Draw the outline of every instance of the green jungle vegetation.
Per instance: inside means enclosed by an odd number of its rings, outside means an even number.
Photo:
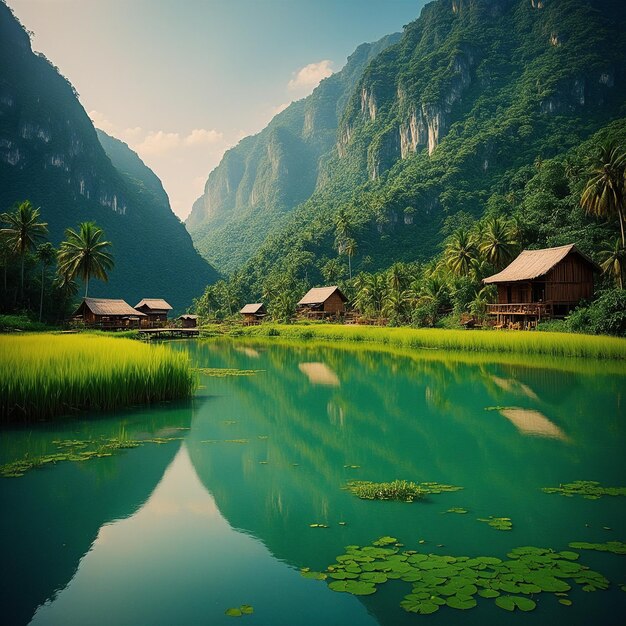
[[[77,229],[68,228],[58,250],[47,240],[48,224],[41,221],[40,211],[34,207],[30,201],[24,201],[12,211],[0,214],[0,251],[3,261],[2,300],[4,308],[17,314],[0,316],[0,331],[20,330],[27,331],[43,330],[50,324],[61,323],[75,309],[75,299],[78,293],[78,279],[85,285],[84,296],[88,297],[91,278],[107,282],[115,263],[110,251],[112,243],[105,240],[105,233],[94,222],[82,222]]]
[[[88,334],[74,335],[46,334],[44,342],[41,334],[27,334],[20,336],[0,335],[0,420],[5,421],[22,421],[51,418],[81,411],[106,411],[136,404],[150,404],[189,396],[195,385],[195,377],[191,370],[188,357],[184,353],[172,351],[167,346],[153,346],[137,341]]]
[[[484,289],[480,280],[504,267],[521,249],[573,244],[603,266],[595,301],[584,305],[567,320],[550,324],[552,330],[626,335],[626,296],[623,289],[626,258],[624,235],[624,175],[626,144],[626,84],[623,75],[625,44],[619,33],[625,24],[620,4],[611,0],[549,2],[540,8],[521,0],[495,2],[459,2],[455,12],[449,2],[433,2],[405,30],[401,40],[376,56],[368,65],[347,102],[337,133],[337,144],[325,159],[315,193],[291,212],[244,265],[211,287],[194,303],[194,310],[207,320],[229,318],[246,302],[264,301],[273,320],[289,320],[299,299],[311,285],[338,284],[362,314],[397,324],[455,326],[464,314],[484,319],[486,304],[494,299],[493,289]],[[613,196],[603,194],[602,172],[618,183]],[[241,246],[253,251],[251,235],[241,240]]]
[[[400,580],[410,584],[411,590],[400,603],[405,611],[425,615],[434,613],[443,608],[466,610],[476,607],[479,601],[493,600],[498,607],[507,611],[533,611],[536,607],[536,599],[541,594],[552,593],[566,606],[573,604],[567,594],[575,582],[588,592],[608,589],[610,582],[605,576],[577,562],[580,554],[570,551],[556,551],[532,546],[518,547],[507,553],[508,560],[492,556],[475,557],[429,554],[413,550],[399,550],[403,546],[393,537],[384,537],[368,546],[346,545],[346,553],[336,557],[336,563],[329,565],[325,572],[312,572],[307,568],[301,572],[304,577],[326,581],[331,590],[356,595],[370,595],[376,593],[379,587],[390,580]]]
[[[268,235],[279,228],[293,207],[305,201],[313,192],[319,181],[324,155],[333,148],[341,116],[347,102],[368,63],[383,50],[399,41],[400,34],[396,33],[371,44],[363,44],[356,49],[342,69],[321,82],[311,95],[290,105],[272,119],[266,128],[256,135],[244,139],[235,147],[227,151],[218,167],[209,175],[203,195],[195,203],[186,225],[196,245],[205,258],[225,272],[234,271],[249,259]]]
[[[238,328],[233,331],[236,337],[261,337],[297,340],[317,340],[371,343],[400,348],[499,353],[514,353],[526,355],[542,355],[557,357],[581,357],[594,359],[626,360],[626,340],[622,338],[543,332],[524,332],[493,330],[477,330],[390,328],[367,326],[327,324],[267,324]],[[432,358],[427,354],[424,358]]]
[[[48,224],[50,240],[56,247],[63,238],[66,227],[79,221],[94,221],[108,233],[116,263],[108,285],[94,284],[93,295],[124,298],[135,302],[144,297],[165,297],[177,310],[187,307],[203,288],[217,278],[217,273],[196,251],[184,226],[171,211],[168,198],[159,180],[125,144],[96,131],[70,83],[44,55],[32,51],[29,35],[4,2],[0,2],[0,174],[0,211],[8,211],[27,200],[40,209],[42,218]],[[2,297],[0,313],[13,312],[6,309]],[[2,255],[0,262],[6,265],[6,257]]]

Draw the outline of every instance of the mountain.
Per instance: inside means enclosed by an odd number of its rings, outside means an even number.
[[[185,228],[171,210],[168,199],[159,180],[124,143],[97,132],[79,101],[77,93],[67,79],[41,53],[33,53],[28,34],[4,3],[0,3],[0,206],[8,211],[14,203],[28,199],[41,209],[42,220],[48,223],[51,242],[58,244],[66,227],[75,227],[79,221],[93,220],[104,229],[107,239],[111,241],[115,264],[108,283],[94,281],[90,287],[91,295],[126,298],[132,304],[144,297],[164,297],[178,310],[188,306],[207,284],[216,281],[217,272],[197,253]]]
[[[478,217],[491,210],[511,214],[516,193],[544,162],[578,145],[612,121],[626,116],[626,43],[621,34],[626,24],[622,2],[613,0],[437,0],[426,5],[418,19],[406,26],[400,41],[376,55],[367,66],[346,103],[331,151],[325,156],[314,194],[295,209],[273,230],[250,261],[238,272],[237,281],[251,298],[261,294],[264,287],[288,276],[314,283],[322,282],[321,267],[335,256],[335,225],[338,212],[343,209],[358,247],[352,265],[357,270],[381,270],[396,262],[432,259],[449,229],[468,216]]]
[[[322,81],[310,96],[293,103],[273,118],[267,127],[257,135],[245,138],[234,148],[226,152],[218,167],[210,173],[203,195],[194,204],[186,225],[201,253],[222,271],[232,271],[252,256],[269,233],[278,228],[284,219],[294,207],[308,199],[320,182],[322,169],[321,158],[333,148],[339,122],[346,103],[367,64],[382,51],[400,40],[400,34],[392,34],[374,43],[360,45],[348,59],[343,69]]]

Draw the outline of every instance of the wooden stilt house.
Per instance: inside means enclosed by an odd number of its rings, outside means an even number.
[[[488,305],[488,313],[495,319],[496,325],[501,327],[532,328],[543,319],[564,317],[583,299],[592,297],[594,284],[594,273],[601,269],[595,263],[571,244],[566,246],[537,250],[525,250],[508,266],[500,272],[482,280],[486,284],[493,284],[497,286],[497,303]]]
[[[130,306],[126,301],[119,299],[84,298],[82,302],[74,314],[73,321],[82,323],[86,326],[106,330],[138,329],[141,325],[141,321],[146,315]]]
[[[198,316],[191,314],[182,314],[178,319],[180,320],[182,328],[197,328],[197,322]]]
[[[259,324],[267,314],[266,308],[263,303],[251,303],[245,305],[239,312],[243,317],[244,324],[251,325]]]
[[[313,288],[297,303],[297,312],[300,317],[311,319],[340,318],[345,314],[347,298],[336,285],[327,287]]]
[[[142,312],[145,316],[142,320],[142,326],[156,328],[166,326],[168,319],[168,314],[173,308],[163,299],[158,299],[142,299],[134,308],[138,311]]]

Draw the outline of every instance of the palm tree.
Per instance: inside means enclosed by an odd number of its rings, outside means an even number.
[[[356,254],[357,248],[357,242],[353,238],[349,238],[345,240],[343,248],[345,253],[348,257],[349,265],[349,276],[352,280],[351,258]]]
[[[516,242],[513,237],[511,229],[503,219],[497,217],[486,220],[479,247],[480,253],[484,255],[487,261],[492,264],[497,271],[503,268],[512,258],[515,250]]]
[[[108,241],[103,241],[104,231],[92,222],[82,222],[77,231],[68,228],[65,232],[66,240],[61,243],[58,255],[58,264],[59,274],[66,276],[69,281],[78,276],[85,282],[85,298],[88,294],[89,282],[91,276],[108,282],[108,272],[114,267],[114,260],[107,250],[112,244]]]
[[[587,213],[598,217],[610,219],[617,217],[620,225],[622,248],[626,248],[626,241],[624,219],[626,192],[626,155],[620,147],[613,143],[609,143],[601,147],[593,165],[590,177],[581,196],[581,205]]]
[[[620,241],[618,237],[613,244],[605,241],[603,250],[599,254],[601,262],[601,267],[604,273],[609,273],[613,275],[619,285],[620,289],[624,289],[624,284],[623,279],[626,268],[626,249],[620,245]]]
[[[56,252],[53,246],[49,241],[43,244],[40,244],[37,248],[37,257],[41,264],[41,289],[40,296],[39,319],[40,323],[42,319],[43,301],[44,289],[45,271],[48,266],[52,264],[56,257]]]
[[[463,276],[468,274],[473,263],[477,256],[478,251],[472,234],[468,231],[463,229],[458,229],[450,238],[446,246],[444,254],[445,263],[452,273],[458,276]]]
[[[37,242],[44,238],[48,231],[47,224],[38,221],[40,216],[40,210],[34,207],[30,201],[26,200],[17,206],[14,212],[10,213],[1,213],[0,220],[10,225],[0,231],[5,235],[8,248],[21,257],[21,295],[23,298],[24,288],[24,274],[25,258],[27,253],[35,248]]]

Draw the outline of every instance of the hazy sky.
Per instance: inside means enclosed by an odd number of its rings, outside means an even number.
[[[161,178],[176,214],[185,219],[194,200],[202,193],[205,180],[226,150],[244,136],[256,133],[285,105],[309,94],[321,79],[340,68],[356,46],[402,29],[403,25],[416,18],[425,0],[7,0],[26,28],[34,31],[33,48],[44,53],[77,88],[82,104],[99,128],[127,142]]]

